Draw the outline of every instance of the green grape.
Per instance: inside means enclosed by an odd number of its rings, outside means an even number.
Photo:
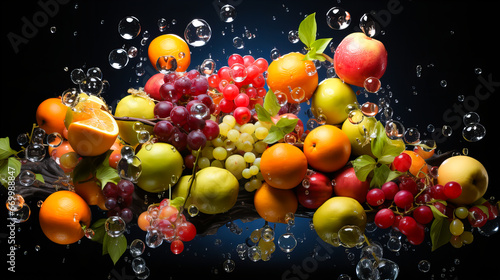
[[[211,162],[211,166],[213,167],[224,168],[224,165],[222,161],[218,160],[214,160]]]
[[[236,146],[236,144],[232,141],[228,139],[227,138],[224,142],[224,148],[229,152],[230,152],[234,150],[235,150]]]
[[[464,225],[461,220],[457,219],[454,219],[450,224],[449,228],[452,235],[456,236],[460,236],[464,231]]]
[[[260,167],[261,158],[259,157],[255,159],[253,163],[253,165],[258,167],[259,169]]]
[[[198,160],[198,166],[202,169],[210,166],[210,160],[208,158],[204,157],[200,157]]]
[[[225,115],[222,122],[228,125],[229,125],[230,128],[233,128],[235,125],[236,124],[236,120],[235,120],[234,116],[230,115],[226,115],[226,117]]]
[[[270,129],[273,124],[274,123],[268,122],[262,122],[258,121],[254,124],[256,127],[256,128],[260,127],[264,127],[268,129]]]
[[[213,152],[214,148],[209,146],[205,146],[202,150],[202,156],[208,158],[210,160],[214,158],[213,156]]]
[[[450,243],[453,247],[458,248],[462,247],[463,243],[460,237],[461,236],[455,236],[452,235],[451,239],[450,237]]]
[[[459,207],[455,209],[455,216],[460,219],[464,219],[467,218],[468,214],[468,210],[467,208],[462,206],[463,207]]]
[[[249,142],[252,144],[255,142],[253,136],[251,134],[245,133],[241,133],[239,137],[239,141],[244,142],[248,141]]]
[[[250,238],[250,240],[254,243],[258,243],[261,237],[261,229],[256,229],[251,233]]]
[[[249,163],[253,163],[255,161],[256,157],[254,153],[250,152],[246,152],[244,155],[244,158],[245,162]]]
[[[224,142],[221,138],[217,137],[218,138],[213,139],[211,142],[214,147],[220,147],[224,146]]]
[[[474,239],[472,232],[468,231],[464,231],[460,236],[461,241],[465,244],[467,245],[472,243]]]
[[[242,174],[243,178],[248,179],[250,179],[252,175],[250,169],[248,168],[246,168],[242,170]]]
[[[235,129],[232,129],[227,132],[227,138],[233,142],[237,142],[238,141],[240,137],[240,133],[239,131]]]
[[[225,168],[229,171],[238,179],[242,178],[242,172],[246,167],[246,163],[241,155],[237,154],[233,154],[226,159],[225,164]]]
[[[257,127],[254,133],[256,138],[260,140],[262,140],[268,136],[269,130],[265,127]]]
[[[259,167],[258,167],[254,165],[253,165],[249,167],[250,172],[252,176],[254,176],[258,174],[259,172]]]
[[[214,147],[212,154],[214,159],[215,158],[217,160],[225,160],[227,156],[227,152],[226,148],[222,147],[216,147],[215,149]]]
[[[264,142],[260,141],[256,141],[258,142],[254,143],[255,151],[260,154],[262,154],[267,148],[268,144]]]
[[[60,157],[60,165],[64,168],[69,169],[73,169],[77,165],[79,161],[78,162],[79,157],[77,153],[75,152],[67,152]]]
[[[227,136],[228,131],[232,128],[226,123],[222,123],[220,124],[219,125],[219,133],[223,136]]]
[[[244,186],[245,190],[248,192],[252,192],[253,190],[253,189],[251,185],[250,181],[249,181],[245,183]]]
[[[262,181],[256,178],[251,179],[248,183],[249,183],[252,190],[255,190],[261,187],[259,186],[262,186]]]
[[[253,134],[256,129],[255,125],[251,123],[245,123],[247,124],[243,124],[240,128],[240,132],[244,133]]]

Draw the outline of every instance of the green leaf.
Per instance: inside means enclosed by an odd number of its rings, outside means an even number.
[[[41,181],[39,182],[44,183],[45,182],[43,177],[42,174],[35,174],[36,178],[36,180]]]
[[[430,207],[434,217],[436,219],[442,218],[447,219],[448,217],[436,208],[434,205],[430,204],[431,205],[427,205]]]
[[[302,60],[304,61],[307,60],[315,60],[324,61],[327,59],[320,53],[314,53],[311,51],[306,54]]]
[[[17,177],[21,170],[21,164],[19,160],[18,160],[14,157],[10,157],[0,161],[0,181],[3,186],[7,188],[10,181],[9,178],[13,178]]]
[[[286,134],[293,132],[297,124],[299,119],[292,119],[284,117],[282,117],[276,124],[276,126],[280,128]]]
[[[268,144],[272,144],[284,138],[285,135],[293,131],[298,123],[298,119],[281,118],[276,124],[276,125],[271,126],[271,127],[267,136],[262,141]]]
[[[120,237],[112,237],[107,234],[106,233],[105,242],[107,247],[107,251],[111,258],[114,264],[117,262],[126,250],[127,246],[127,241],[125,236],[123,235],[118,236]]]
[[[269,90],[264,98],[263,107],[266,111],[267,110],[271,117],[277,114],[281,108],[281,107],[279,104],[276,96],[270,88]]]
[[[431,226],[430,232],[430,236],[432,245],[432,249],[430,250],[434,251],[440,247],[448,243],[451,237],[451,234],[449,229],[450,223],[447,218],[437,217],[439,218],[435,218]],[[439,212],[437,209],[436,210]],[[434,209],[433,212],[434,214]]]
[[[98,220],[92,224],[91,228],[94,232],[94,237],[93,235],[92,241],[94,241],[103,244],[104,237],[106,233],[104,225],[106,220],[107,219],[103,218]]]
[[[272,124],[272,121],[270,113],[259,104],[255,104],[255,107],[259,121],[264,122],[271,122]]]
[[[180,209],[180,207],[184,205],[185,199],[184,197],[179,196],[175,198],[170,200],[170,205],[176,207],[179,211]]]
[[[311,49],[313,49],[315,50],[315,54],[322,54],[324,51],[328,46],[328,45],[332,39],[333,38],[323,38],[321,39],[315,40],[311,45]],[[323,55],[322,57],[324,58]]]
[[[0,138],[0,160],[6,159],[12,155],[16,154],[17,152],[10,147],[10,144],[9,137],[4,137],[6,138]]]
[[[300,23],[298,31],[301,42],[305,44],[308,48],[310,48],[312,43],[316,40],[316,36],[317,28],[315,17],[315,13],[313,13],[309,15]]]
[[[116,169],[111,167],[107,165],[102,164],[98,166],[96,170],[95,175],[97,179],[100,184],[101,188],[105,188],[103,187],[109,182],[111,182],[117,184],[120,180],[119,174],[118,173]]]
[[[377,162],[384,164],[391,164],[394,158],[404,151],[405,147],[404,143],[402,143],[398,140],[393,140],[389,139],[386,133],[385,128],[378,120],[372,133],[377,136],[371,140],[371,147],[372,153],[380,160]]]
[[[389,174],[391,170],[390,169],[387,165],[382,164],[374,169],[374,174],[372,179],[370,183],[370,187],[381,187],[386,181]]]
[[[371,173],[376,166],[376,162],[375,159],[368,155],[362,155],[352,161],[352,164],[357,178],[361,181],[366,181],[367,176]]]

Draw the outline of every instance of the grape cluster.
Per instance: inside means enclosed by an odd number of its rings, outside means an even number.
[[[104,187],[102,191],[105,197],[105,206],[108,210],[107,215],[109,217],[114,216],[118,216],[122,218],[128,224],[133,218],[133,213],[130,208],[129,208],[133,201],[134,185],[131,181],[123,179],[116,184],[112,182],[108,182]]]

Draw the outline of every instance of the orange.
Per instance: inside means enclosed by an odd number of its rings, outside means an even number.
[[[410,155],[411,159],[412,159],[412,163],[410,167],[409,172],[413,175],[419,178],[421,178],[425,177],[425,174],[428,173],[428,167],[423,157],[413,151],[407,150],[406,150],[402,152]]]
[[[110,149],[113,150],[108,158],[109,166],[116,169],[118,162],[121,158],[121,149],[123,146],[123,145],[119,139],[117,138],[115,142],[111,147]]]
[[[259,215],[265,220],[269,222],[278,223],[285,223],[285,217],[287,213],[295,213],[298,206],[298,202],[294,191],[292,190],[277,189],[273,187],[266,183],[264,183],[260,188],[256,190],[254,197],[254,206]]]
[[[345,165],[349,159],[351,151],[351,145],[348,136],[340,129],[335,126],[329,125],[322,125],[309,132],[304,141],[304,153],[310,166],[319,171],[326,172],[326,173],[336,171],[345,166]]]
[[[82,182],[78,182],[74,183],[74,188],[75,192],[83,198],[88,205],[96,205],[103,210],[108,210],[104,205],[105,197],[100,186],[97,183],[96,178],[93,177],[89,179]]]
[[[66,113],[68,107],[62,104],[61,98],[48,98],[41,103],[38,107],[36,113],[36,120],[39,127],[45,130],[46,133],[49,134],[56,132],[63,135],[64,129],[64,121]]]
[[[415,146],[413,150],[414,152],[420,156],[425,160],[433,156],[435,151],[435,149],[433,149],[429,151],[424,150],[423,148],[419,146]]]
[[[276,188],[283,189],[290,189],[295,187],[301,183],[307,172],[307,159],[303,152],[298,148],[290,144],[284,143],[278,143],[265,150],[261,157],[260,167],[261,173],[268,184]]]
[[[84,230],[82,229],[82,225],[89,227],[91,220],[91,212],[89,207],[85,201],[76,193],[63,190],[55,192],[46,198],[41,207],[39,213],[39,220],[42,231],[50,240],[56,243],[66,245],[76,242],[84,236]]]
[[[285,94],[289,103],[297,103],[304,102],[311,98],[318,84],[318,75],[314,63],[308,60],[302,60],[306,56],[297,52],[291,52],[275,60],[269,65],[268,70],[267,83],[269,87],[275,94],[279,91]],[[300,87],[305,93],[292,96],[292,91],[293,91]],[[305,96],[300,100],[296,100],[303,96]]]
[[[191,58],[190,50],[188,44],[180,37],[174,34],[165,34],[159,36],[152,40],[148,48],[148,53],[149,59],[152,65],[156,68],[156,63],[159,57],[166,56],[172,56],[176,59],[177,63],[177,72],[185,72],[190,64]]]
[[[119,131],[117,123],[113,117],[109,112],[89,106],[89,108],[85,107],[81,112],[75,113],[73,115],[72,121],[69,125],[68,130],[68,139],[70,144],[79,155],[86,156],[94,156],[99,155],[109,150],[116,140]]]
[[[139,215],[137,223],[138,223],[139,228],[143,230],[143,231],[147,231],[150,226],[150,220],[151,218],[148,211],[144,211]]]

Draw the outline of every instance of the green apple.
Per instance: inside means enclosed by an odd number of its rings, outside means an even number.
[[[141,160],[142,172],[138,179],[137,184],[139,187],[148,192],[161,192],[167,190],[177,182],[182,174],[183,159],[181,155],[174,146],[167,143],[158,142],[147,146],[149,147],[142,147],[141,150],[135,155]]]
[[[115,114],[116,117],[130,117],[148,119],[154,118],[154,110],[155,104],[153,100],[146,95],[134,94],[134,93],[121,99],[118,103],[116,107]],[[117,121],[119,129],[119,135],[124,141],[133,146],[137,145],[139,142],[137,136],[137,132],[134,127],[135,121]],[[153,126],[147,125],[142,126],[152,134],[153,132]]]
[[[354,124],[348,119],[345,120],[342,126],[342,130],[348,137],[351,144],[351,151],[352,155],[359,156],[365,154],[369,155],[373,157],[369,138],[369,134],[375,126],[377,120],[373,117],[366,117],[358,124]]]
[[[346,120],[348,115],[346,108],[349,104],[353,104],[357,101],[355,93],[348,84],[346,84],[337,78],[331,78],[321,81],[312,97],[311,110],[315,117],[322,115],[326,118],[326,123],[333,125],[340,124]]]

